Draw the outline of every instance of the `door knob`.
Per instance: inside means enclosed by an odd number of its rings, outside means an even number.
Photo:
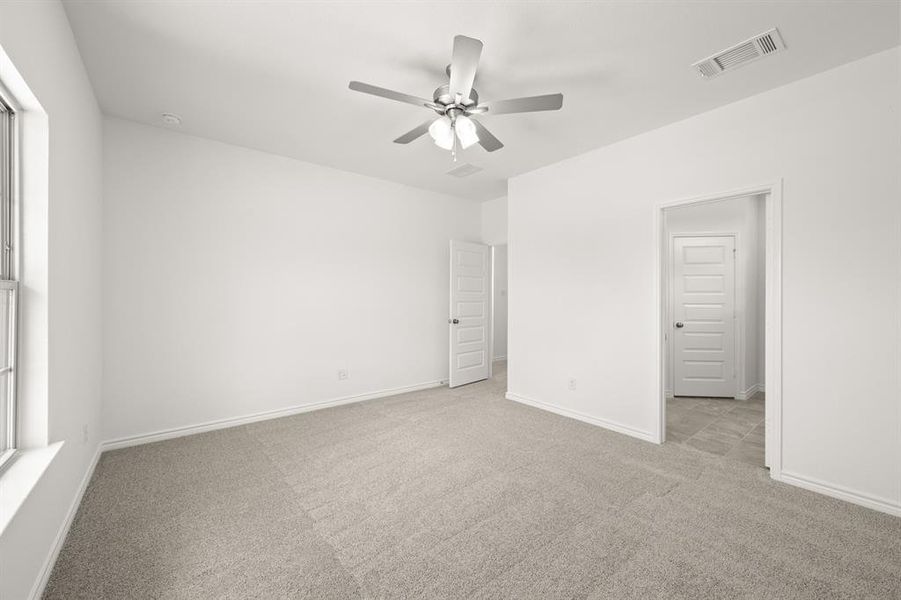
[[[448,322],[454,324],[459,324],[459,319],[455,318],[451,319],[449,319]]]
[[[676,328],[682,328],[684,327],[684,323],[682,322],[676,322],[675,325]]]

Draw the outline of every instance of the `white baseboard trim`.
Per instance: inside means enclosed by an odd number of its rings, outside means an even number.
[[[747,389],[736,394],[736,400],[747,400],[751,398],[759,392],[763,392],[765,386],[762,384],[753,384]]]
[[[438,387],[445,384],[446,379],[355,395],[341,397],[317,402],[211,421],[109,440],[102,444],[102,451],[108,451],[180,437],[262,421],[353,403]]]
[[[73,498],[64,520],[59,529],[38,577],[29,595],[29,600],[39,600],[43,593],[63,545],[95,469],[102,451],[99,444]]]
[[[777,480],[798,487],[868,508],[891,515],[901,517],[901,503],[851,490],[844,487],[782,470]]]
[[[510,400],[527,405],[563,416],[571,418],[649,442],[657,443],[654,434],[608,420],[595,417],[576,411],[546,402],[533,399],[511,392],[507,392],[505,397]]]

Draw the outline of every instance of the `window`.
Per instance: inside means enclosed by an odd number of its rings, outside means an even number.
[[[12,458],[16,448],[16,409],[15,376],[17,313],[16,307],[18,287],[14,277],[15,271],[12,255],[14,230],[14,148],[14,112],[0,95],[0,469]]]

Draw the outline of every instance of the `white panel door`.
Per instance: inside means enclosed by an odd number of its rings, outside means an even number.
[[[674,395],[700,397],[734,397],[736,388],[734,331],[735,327],[735,241],[733,236],[717,237],[674,237],[673,244],[672,278],[674,297],[673,331],[674,339]]]
[[[450,352],[449,387],[454,387],[489,378],[490,286],[490,246],[451,240],[450,247],[450,312],[449,316]]]

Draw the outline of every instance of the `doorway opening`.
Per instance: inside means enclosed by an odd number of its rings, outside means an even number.
[[[449,368],[448,387],[454,388],[489,379],[503,396],[506,389],[507,320],[507,244],[490,246],[485,244],[450,240],[450,288],[448,324],[449,332]]]
[[[492,366],[491,373],[493,379],[502,380],[506,389],[507,358],[508,312],[508,269],[508,248],[506,244],[492,245],[492,327],[491,346]]]
[[[779,270],[781,215],[781,190],[772,185],[734,193],[662,204],[659,211],[660,315],[661,360],[659,441],[687,446],[706,453],[772,469],[779,462],[781,437],[781,354],[778,350],[781,334]]]

